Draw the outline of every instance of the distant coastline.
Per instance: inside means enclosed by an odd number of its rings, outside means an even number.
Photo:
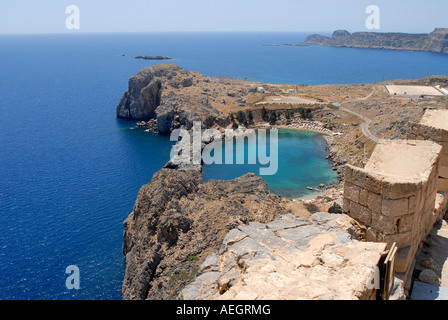
[[[360,32],[351,33],[345,30],[338,30],[334,31],[331,37],[315,34],[310,35],[302,42],[295,45],[316,45],[340,47],[379,49],[413,51],[422,51],[448,54],[448,28],[437,28],[429,34],[394,33]]]

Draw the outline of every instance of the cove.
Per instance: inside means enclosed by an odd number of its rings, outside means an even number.
[[[288,198],[299,198],[308,195],[313,191],[308,190],[307,187],[315,187],[322,183],[326,185],[336,182],[337,178],[337,173],[332,170],[331,162],[325,158],[328,153],[326,149],[326,142],[322,134],[318,133],[299,130],[278,129],[278,169],[275,175],[265,175],[261,177],[266,181],[271,192],[277,195]],[[244,164],[203,164],[202,171],[205,182],[211,179],[231,180],[250,172],[259,175],[259,168],[263,166],[256,160],[256,164],[247,164],[252,161],[245,161]],[[246,138],[244,146],[244,151],[238,147],[235,141],[233,146],[236,151],[235,153],[244,152],[246,160],[250,143]],[[222,153],[226,153],[224,142]]]

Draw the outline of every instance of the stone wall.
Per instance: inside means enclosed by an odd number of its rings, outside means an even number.
[[[433,141],[442,146],[442,149],[440,163],[438,185],[438,191],[444,192],[448,195],[448,110],[435,110],[427,109],[424,115],[419,123],[409,123],[408,134],[406,138],[416,140],[426,140]]]
[[[435,213],[435,206],[438,186],[437,181],[441,147],[435,143],[428,141],[410,141],[392,140],[379,142],[364,170],[347,164],[345,172],[344,199],[343,211],[359,222],[364,229],[366,241],[385,242],[390,246],[395,241],[399,250],[395,266],[397,272],[406,273],[409,269],[414,258],[420,243],[427,235],[438,217]]]

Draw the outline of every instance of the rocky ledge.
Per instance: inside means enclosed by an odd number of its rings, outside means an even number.
[[[253,222],[233,229],[228,233],[217,252],[210,255],[199,268],[198,275],[193,282],[184,288],[180,294],[183,299],[265,300],[328,299],[336,300],[359,299],[370,299],[374,291],[367,285],[386,247],[386,243],[361,242],[356,240],[357,234],[352,220],[347,216],[321,212],[313,214],[308,220],[287,214],[267,224]]]
[[[123,251],[126,257],[126,270],[122,289],[123,299],[168,299],[177,298],[181,289],[195,277],[200,266],[208,255],[218,249],[229,230],[238,226],[254,221],[265,223],[273,220],[280,215],[288,212],[288,201],[270,193],[264,180],[251,174],[229,181],[211,180],[205,184],[199,167],[192,166],[191,168],[163,169],[156,173],[149,184],[143,186],[139,192],[133,211],[124,222],[124,236]]]
[[[333,33],[331,37],[315,34],[308,36],[302,44],[312,44],[328,46],[350,47],[359,48],[391,49],[396,50],[425,51],[443,53],[448,53],[448,28],[437,28],[429,34],[388,33],[364,32],[356,32],[352,34],[345,30],[338,30]]]
[[[176,65],[172,64],[160,64],[155,66],[145,68],[141,70],[134,76],[129,79],[129,88],[123,95],[117,107],[116,111],[117,117],[133,120],[146,121],[153,119],[157,119],[157,131],[162,134],[169,134],[173,129],[180,128],[191,129],[194,121],[201,121],[204,128],[212,126],[216,124],[220,126],[227,126],[229,118],[211,105],[206,97],[194,93],[195,89],[193,85],[203,82],[209,82],[208,78],[198,73],[187,71]]]

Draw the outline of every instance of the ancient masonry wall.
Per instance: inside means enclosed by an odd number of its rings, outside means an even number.
[[[414,140],[426,140],[433,141],[437,143],[442,146],[442,149],[440,161],[438,185],[438,191],[444,192],[448,195],[448,120],[446,124],[447,129],[443,129],[431,126],[427,124],[417,123],[410,123],[409,126],[407,138]],[[432,112],[428,112],[424,115],[434,113]]]
[[[399,249],[406,248],[407,253],[403,259],[397,259],[396,270],[400,272],[406,272],[411,259],[417,251],[419,243],[429,232],[436,218],[432,215],[436,196],[437,180],[434,179],[417,183],[394,183],[386,177],[348,165],[345,172],[346,179],[344,191],[344,211],[356,220],[366,227],[365,237],[367,241],[378,242],[386,242],[389,246],[395,241]],[[435,166],[431,174],[435,178],[437,170]]]
[[[407,276],[411,270],[416,254],[421,243],[429,233],[434,224],[447,211],[448,185],[448,110],[426,110],[420,123],[409,123],[407,140],[396,140],[382,141],[378,144],[364,169],[347,165],[345,172],[344,197],[343,211],[359,222],[365,232],[366,241],[385,242],[390,246],[394,241],[399,249],[395,264],[395,270]]]
[[[430,231],[440,214],[440,210],[435,210],[437,195],[440,152],[441,148],[434,143],[423,141],[417,142],[404,141],[388,142],[396,147],[396,152],[400,152],[400,146],[407,144],[415,144],[416,152],[429,152],[427,146],[432,144],[436,147],[431,149],[433,154],[422,173],[411,179],[373,170],[367,170],[347,165],[345,173],[344,198],[343,211],[365,226],[365,237],[367,241],[378,242],[385,242],[390,246],[394,241],[399,249],[396,260],[395,267],[397,272],[407,274],[411,266],[420,244]],[[376,166],[367,164],[366,168]],[[381,143],[376,147],[381,148]],[[426,144],[425,149],[421,144]]]

